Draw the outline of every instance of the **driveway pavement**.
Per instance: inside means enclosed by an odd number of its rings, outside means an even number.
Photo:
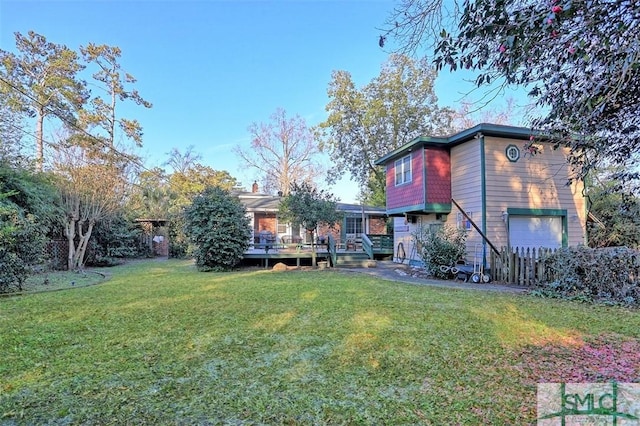
[[[460,280],[443,280],[421,277],[418,270],[407,265],[397,263],[390,261],[377,261],[377,267],[373,268],[336,268],[336,270],[346,273],[361,273],[370,275],[387,280],[411,284],[446,288],[450,288],[481,291],[494,291],[506,293],[523,294],[527,292],[530,288],[511,285],[498,284],[490,283],[486,284],[482,283],[477,284],[469,282],[464,282]]]

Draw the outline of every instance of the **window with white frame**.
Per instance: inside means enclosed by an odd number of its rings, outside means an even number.
[[[411,155],[407,155],[407,156],[395,161],[395,185],[399,185],[411,182],[412,177],[411,168]]]
[[[355,234],[357,235],[362,234],[363,230],[362,223],[362,218],[360,217],[346,217],[345,229],[345,233],[348,234]]]

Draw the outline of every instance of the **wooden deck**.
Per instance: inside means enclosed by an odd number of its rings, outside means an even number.
[[[311,247],[305,246],[300,249],[293,247],[280,247],[276,246],[266,250],[263,248],[253,248],[244,253],[243,264],[248,265],[270,267],[276,263],[281,262],[291,266],[310,266],[312,258]],[[337,266],[360,260],[366,260],[370,258],[363,250],[353,250],[339,249],[336,254],[337,256]],[[330,254],[327,250],[326,246],[316,246],[316,261],[323,261],[329,260]],[[374,259],[386,259],[393,255],[393,250],[374,250]]]

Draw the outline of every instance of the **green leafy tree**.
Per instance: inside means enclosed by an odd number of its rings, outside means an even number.
[[[594,220],[588,222],[588,241],[590,248],[624,246],[636,249],[640,248],[640,201],[637,188],[617,177],[618,173],[622,173],[626,171],[615,166],[607,171],[592,175],[587,186],[587,195],[589,202],[589,210]]]
[[[54,177],[50,174],[46,173],[35,172],[31,169],[20,167],[5,161],[0,161],[0,194],[3,194],[3,203],[17,207],[22,214],[33,214],[46,234],[60,225],[60,216],[62,211],[59,194],[56,189]]]
[[[528,88],[531,99],[544,113],[532,121],[532,127],[546,130],[547,135],[560,146],[571,148],[571,161],[584,177],[592,169],[601,167],[601,163],[610,161],[626,166],[627,173],[620,174],[620,178],[634,178],[640,144],[640,71],[638,56],[640,41],[640,2],[632,0],[560,0],[556,1],[494,0],[454,1],[456,7],[450,8],[441,0],[435,2],[405,0],[392,16],[389,32],[383,36],[394,35],[403,49],[416,49],[422,44],[435,46],[435,62],[438,68],[465,69],[477,73],[476,85],[485,87],[514,85]],[[430,38],[436,25],[444,29],[437,38]],[[444,8],[455,11],[443,21]]]
[[[187,256],[189,241],[184,232],[184,209],[189,206],[194,198],[208,187],[217,187],[230,191],[238,186],[238,181],[226,171],[219,171],[199,163],[201,156],[193,152],[192,147],[188,147],[184,154],[175,148],[169,153],[169,158],[165,164],[170,166],[174,171],[166,176],[166,187],[160,191],[166,202],[166,213],[169,220],[169,256],[179,258]]]
[[[30,268],[43,260],[43,250],[46,243],[45,235],[38,224],[35,216],[28,214],[22,214],[16,206],[4,206],[0,203],[0,293],[23,290],[24,281],[30,272]]]
[[[174,198],[174,204],[178,207],[183,207],[189,204],[195,195],[199,194],[206,188],[212,186],[218,187],[229,191],[237,186],[237,180],[226,171],[220,171],[200,164],[197,164],[183,172],[174,172],[169,177],[169,186]]]
[[[32,172],[12,165],[0,160],[0,292],[17,291],[22,290],[22,285],[34,266],[44,261],[44,249],[46,242],[46,236],[56,224],[60,209],[56,191],[47,175]]]
[[[438,107],[434,90],[435,72],[425,59],[416,61],[405,55],[393,54],[383,66],[379,76],[361,89],[357,89],[348,71],[334,71],[328,91],[330,101],[326,107],[329,117],[318,127],[323,133],[322,148],[328,151],[336,165],[328,177],[329,183],[335,183],[346,171],[358,182],[367,202],[374,201],[378,204],[385,199],[386,173],[384,169],[374,164],[376,160],[420,135],[450,134],[453,111]]]
[[[78,73],[85,67],[79,63],[78,54],[65,46],[50,42],[42,36],[30,30],[27,36],[15,32],[17,54],[0,49],[0,93],[7,97],[7,101],[10,107],[36,119],[36,162],[38,170],[42,171],[44,160],[44,144],[43,129],[45,116],[53,116],[60,118],[67,124],[75,122],[74,113],[85,102],[87,95],[84,83],[78,79]]]
[[[251,145],[247,150],[238,145],[233,150],[247,166],[258,171],[261,176],[263,187],[266,192],[287,194],[293,182],[312,181],[321,174],[321,168],[317,160],[319,150],[315,134],[307,125],[304,119],[299,116],[288,118],[285,110],[280,108],[272,114],[270,123],[253,123],[249,128],[251,136]]]
[[[312,236],[312,266],[316,266],[316,256],[315,237],[318,225],[322,223],[332,226],[341,220],[343,216],[337,209],[337,201],[333,195],[323,190],[319,190],[307,182],[297,183],[294,182],[291,186],[289,193],[282,198],[279,208],[279,216],[282,221],[300,225]]]
[[[226,271],[231,269],[239,263],[249,246],[252,233],[250,222],[245,209],[238,199],[225,190],[219,187],[207,187],[203,193],[195,197],[192,203],[185,209],[185,233],[195,248],[194,255],[197,268],[201,271]]]
[[[136,218],[161,219],[165,219],[169,216],[173,195],[170,191],[168,180],[169,178],[163,169],[157,167],[152,169],[142,171],[138,174],[136,182],[132,187],[132,192],[128,199],[128,207]]]

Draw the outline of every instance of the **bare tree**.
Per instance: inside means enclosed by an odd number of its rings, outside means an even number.
[[[259,171],[266,192],[281,192],[285,195],[289,193],[292,182],[312,182],[321,175],[322,171],[316,159],[319,152],[318,145],[314,132],[308,128],[304,119],[297,115],[292,118],[287,118],[285,109],[279,108],[272,114],[270,123],[253,123],[248,129],[251,134],[251,145],[249,149],[244,149],[239,145],[234,148],[234,152],[244,161],[246,165]]]
[[[422,54],[426,51],[434,50],[439,40],[443,28],[450,29],[455,27],[461,14],[461,10],[464,5],[461,0],[398,0],[397,5],[387,19],[379,40],[380,47],[386,47],[389,36],[393,38],[397,47],[394,51],[407,54],[415,54],[418,50]]]
[[[168,160],[162,165],[167,165],[171,167],[174,173],[176,172],[184,174],[190,169],[197,165],[202,158],[201,154],[194,152],[194,145],[189,145],[186,149],[184,153],[181,153],[179,149],[174,147],[167,155],[169,155]]]
[[[452,125],[455,130],[459,131],[470,128],[481,123],[488,123],[504,125],[513,125],[520,124],[515,122],[517,119],[515,115],[515,100],[512,98],[507,98],[503,109],[489,109],[486,105],[482,104],[479,106],[471,101],[467,100],[461,101],[459,108],[454,113]]]
[[[77,146],[65,147],[61,146],[58,150],[53,164],[55,172],[59,177],[58,182],[66,215],[65,220],[64,233],[69,245],[68,258],[68,266],[69,270],[82,268],[88,243],[94,226],[97,222],[106,218],[122,207],[129,185],[126,178],[127,174],[126,167],[122,162],[113,162],[111,156],[97,156],[94,150],[85,149]]]

